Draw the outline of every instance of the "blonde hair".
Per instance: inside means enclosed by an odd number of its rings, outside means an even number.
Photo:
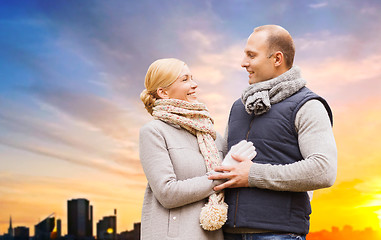
[[[152,109],[156,100],[160,98],[157,93],[157,89],[161,87],[163,88],[168,87],[175,82],[178,77],[182,71],[185,64],[183,61],[173,58],[166,58],[157,60],[151,64],[147,71],[145,78],[145,88],[140,95],[140,97],[145,106],[146,110],[152,115]]]

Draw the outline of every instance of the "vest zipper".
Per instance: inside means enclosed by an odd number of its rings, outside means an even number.
[[[236,205],[234,219],[234,229],[236,226],[236,219],[238,207],[239,192],[239,189],[237,192],[236,203]]]
[[[238,207],[239,193],[239,188],[237,192],[236,203],[235,211],[234,220],[234,229],[236,226],[236,219]],[[247,132],[246,136],[246,140],[248,140],[248,136],[250,132],[250,130],[252,126],[254,119],[255,118],[253,118],[250,123],[248,132]]]
[[[255,118],[253,118],[250,123],[248,133],[247,131],[246,138],[246,142],[248,140],[248,136],[250,132],[250,130],[252,126],[254,119]]]

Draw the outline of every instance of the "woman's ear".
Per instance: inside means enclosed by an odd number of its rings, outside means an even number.
[[[278,66],[282,65],[284,58],[284,56],[282,52],[280,51],[276,51],[278,52],[274,53],[274,65],[278,67]]]
[[[160,87],[160,88],[157,89],[157,95],[162,99],[169,99],[169,97],[167,91],[165,89]]]

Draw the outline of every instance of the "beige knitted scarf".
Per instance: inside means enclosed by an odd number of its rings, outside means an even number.
[[[216,132],[213,127],[213,120],[210,116],[208,110],[204,104],[200,103],[191,103],[186,101],[175,99],[160,99],[155,101],[152,115],[156,118],[168,123],[179,125],[197,137],[198,144],[201,152],[205,160],[205,164],[207,168],[208,172],[213,170],[217,166],[221,164],[221,160],[219,156],[217,147],[214,140],[216,139]],[[200,215],[200,223],[203,229],[211,231],[221,228],[227,219],[227,205],[224,201],[224,193],[222,192],[212,194],[209,198],[208,201],[202,209]]]

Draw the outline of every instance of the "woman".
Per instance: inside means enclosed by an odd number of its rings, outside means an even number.
[[[224,238],[220,227],[226,220],[227,205],[223,201],[223,192],[215,193],[212,188],[222,182],[208,180],[207,172],[220,164],[225,146],[225,141],[213,130],[213,122],[205,105],[197,101],[197,83],[193,80],[191,72],[185,63],[176,59],[160,59],[151,64],[147,72],[145,80],[145,89],[141,94],[141,98],[147,110],[155,119],[141,128],[140,133],[140,159],[148,181],[143,204],[141,233],[143,239],[214,239],[219,240]]]

